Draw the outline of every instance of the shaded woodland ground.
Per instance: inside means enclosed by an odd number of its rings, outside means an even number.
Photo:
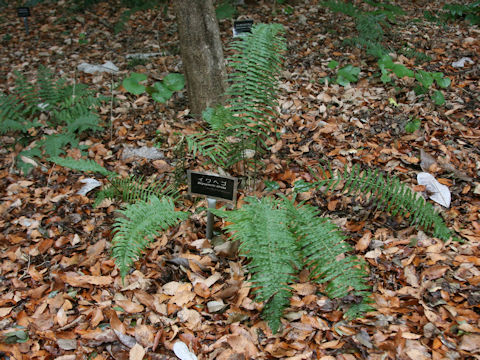
[[[480,359],[480,90],[480,29],[460,20],[443,24],[425,20],[422,13],[428,9],[437,15],[444,2],[395,1],[405,11],[384,35],[385,44],[397,50],[394,60],[412,69],[441,72],[452,81],[443,92],[446,104],[438,106],[427,95],[423,100],[413,93],[413,79],[398,80],[395,84],[383,84],[374,59],[361,50],[341,42],[355,30],[351,17],[334,13],[310,0],[292,6],[259,2],[239,7],[239,14],[259,22],[278,22],[285,26],[288,46],[280,86],[278,125],[282,130],[281,140],[272,140],[255,188],[240,190],[239,207],[245,195],[264,196],[272,192],[272,180],[283,194],[290,195],[296,180],[312,180],[308,168],[328,159],[336,168],[357,163],[398,177],[417,192],[426,192],[415,180],[420,171],[430,172],[451,191],[452,200],[449,209],[438,206],[447,224],[462,241],[440,241],[400,219],[375,210],[359,197],[313,192],[301,193],[301,198],[317,206],[344,230],[356,254],[368,262],[374,310],[358,320],[345,321],[335,302],[322,295],[321,286],[309,282],[305,275],[296,285],[280,331],[274,336],[260,316],[261,304],[255,303],[244,269],[245,260],[229,248],[217,248],[205,239],[205,200],[184,196],[180,206],[192,216],[157,238],[123,283],[110,255],[112,227],[120,203],[110,201],[93,208],[94,194],[76,195],[87,175],[40,160],[28,176],[17,172],[14,159],[22,149],[13,132],[1,135],[0,182],[0,336],[4,359],[173,359],[172,343],[180,339],[201,359]],[[53,4],[41,4],[34,7],[28,37],[13,8],[1,13],[0,86],[4,92],[14,85],[14,69],[33,80],[41,63],[71,82],[83,82],[109,98],[112,79],[117,86],[130,71],[143,72],[156,79],[181,70],[174,15],[170,8],[134,13],[122,32],[114,34],[112,25],[122,12],[104,2],[83,13],[70,13],[64,1]],[[190,118],[184,91],[175,94],[166,104],[155,103],[147,96],[133,96],[115,85],[113,110],[107,99],[99,110],[106,129],[81,135],[85,156],[118,173],[140,175],[178,184],[183,195],[187,194],[182,175],[187,169],[206,170],[203,162],[176,148],[183,135],[198,131],[200,123]],[[348,86],[323,82],[324,77],[335,78],[337,70],[327,67],[332,61],[361,68],[357,81]],[[121,157],[125,147],[157,146],[166,156],[157,160]],[[85,74],[75,69],[83,61],[98,64],[110,61],[120,68],[119,74]],[[127,53],[163,52],[140,65],[126,59]],[[220,28],[225,47],[231,40],[231,20],[221,20]],[[451,65],[465,56],[473,61],[460,68]],[[68,156],[82,157],[80,149],[68,149]],[[207,302],[225,305],[209,312]]]

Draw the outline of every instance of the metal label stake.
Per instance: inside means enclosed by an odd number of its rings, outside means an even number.
[[[210,209],[215,209],[216,207],[217,199],[207,198],[208,209],[207,216],[206,239],[211,240],[213,236],[213,230],[214,216]]]

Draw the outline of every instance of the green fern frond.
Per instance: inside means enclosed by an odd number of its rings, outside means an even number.
[[[265,302],[263,316],[268,322],[273,332],[277,331],[280,324],[280,319],[291,295],[290,284],[297,280],[297,274],[302,267],[308,268],[314,281],[325,284],[325,292],[330,298],[357,297],[360,301],[347,309],[346,316],[360,315],[362,311],[372,310],[368,304],[369,288],[366,281],[367,275],[364,263],[357,258],[346,253],[352,250],[337,227],[329,221],[318,216],[318,210],[311,206],[305,205],[297,207],[287,199],[275,200],[271,198],[247,198],[242,208],[235,211],[214,211],[215,214],[226,218],[231,224],[225,228],[232,233],[231,238],[240,240],[240,251],[249,261],[247,267],[251,276],[250,280],[256,289],[256,301]]]
[[[38,142],[38,146],[42,147],[47,156],[52,157],[56,157],[60,155],[65,153],[65,148],[69,145],[72,147],[78,147],[78,141],[73,134],[65,133],[58,134],[53,134],[45,136],[46,137]]]
[[[29,114],[39,110],[38,105],[39,101],[38,100],[37,90],[36,85],[26,79],[22,74],[15,70],[15,82],[16,86],[12,92],[12,95],[17,96],[28,110]]]
[[[370,199],[375,201],[379,210],[390,212],[393,216],[397,215],[405,217],[415,226],[424,228],[427,231],[431,231],[434,236],[446,241],[452,237],[453,233],[445,224],[439,213],[434,208],[434,207],[418,194],[414,192],[404,184],[396,177],[385,176],[377,170],[368,169],[362,171],[358,165],[354,165],[350,170],[346,167],[341,171],[334,173],[328,163],[328,172],[320,165],[320,169],[323,179],[315,175],[317,180],[314,186],[326,192],[337,189],[349,195],[363,195]]]
[[[205,134],[199,133],[186,136],[187,148],[196,156],[199,154],[212,163],[223,168],[227,167],[229,151],[230,151],[230,146],[227,142],[226,137],[226,133],[222,131],[211,131]]]
[[[248,198],[242,208],[236,211],[217,213],[233,224],[226,226],[227,230],[234,232],[233,238],[240,240],[240,251],[249,261],[247,266],[251,277],[250,281],[256,289],[256,300],[260,302],[266,301],[265,310],[263,314],[273,332],[277,332],[284,308],[288,305],[291,294],[290,284],[296,280],[295,275],[301,265],[297,255],[296,239],[288,229],[289,219],[287,211],[279,206],[278,202],[270,198],[264,198],[260,200],[253,198]]]
[[[103,128],[99,123],[99,118],[97,114],[92,113],[88,113],[81,116],[75,117],[73,121],[68,121],[68,133],[75,133],[73,132],[79,133],[83,132],[87,130],[98,131],[102,130]]]
[[[38,132],[37,138],[31,139],[35,142],[28,147],[39,147],[39,157],[45,156],[57,156],[64,153],[67,146],[74,148],[79,146],[79,140],[75,137],[80,133],[87,130],[100,130],[99,118],[96,112],[96,108],[100,103],[101,99],[94,94],[85,84],[67,85],[64,79],[54,80],[52,71],[42,66],[37,73],[37,81],[29,81],[21,74],[16,72],[16,85],[9,95],[0,94],[0,134],[15,131],[30,136],[29,130],[33,127],[48,127],[55,128],[55,134]],[[48,115],[46,122],[39,123],[38,118],[43,113]],[[23,169],[30,168],[19,160],[17,164]]]
[[[118,174],[109,171],[102,166],[97,163],[96,161],[88,159],[87,160],[83,159],[75,159],[71,157],[67,157],[63,158],[57,156],[53,156],[48,159],[58,165],[82,172],[91,172],[98,173],[105,176],[110,177],[118,176]]]
[[[285,40],[282,35],[283,27],[278,24],[259,24],[252,27],[251,33],[241,39],[234,41],[230,48],[236,52],[230,59],[231,66],[234,71],[229,79],[230,85],[226,93],[228,97],[227,103],[228,107],[220,106],[214,109],[208,109],[202,114],[204,119],[212,130],[206,134],[195,134],[187,138],[188,148],[195,153],[199,153],[215,164],[224,168],[228,168],[237,162],[245,159],[245,150],[250,149],[260,152],[267,147],[266,141],[272,134],[276,134],[277,83],[282,59],[282,53],[286,50]]]
[[[118,217],[114,225],[114,236],[112,242],[112,255],[119,269],[122,279],[126,276],[132,264],[137,260],[141,253],[158,234],[188,217],[186,213],[175,211],[174,205],[172,200],[165,197],[159,200],[156,196],[150,196],[147,201],[139,201],[133,204],[128,204],[123,210],[119,210],[121,217]]]
[[[97,195],[96,203],[98,203],[105,198],[112,199],[118,199],[125,202],[132,203],[138,200],[147,201],[151,196],[155,196],[161,198],[166,196],[175,199],[178,197],[178,190],[172,186],[159,181],[156,181],[152,183],[147,183],[142,176],[140,177],[131,176],[126,178],[114,177],[109,177],[110,184],[106,185]]]
[[[252,32],[245,37],[234,42],[231,47],[237,53],[231,57],[231,66],[234,70],[231,80],[231,84],[227,92],[232,110],[244,119],[244,123],[254,126],[258,125],[268,129],[274,127],[274,119],[276,115],[276,106],[277,78],[280,72],[280,65],[282,61],[282,54],[286,48],[285,41],[281,34],[284,28],[278,24],[257,24],[252,28]],[[256,131],[265,135],[263,131]]]
[[[354,256],[345,255],[353,249],[345,242],[345,238],[336,225],[324,218],[319,217],[319,211],[311,205],[304,205],[297,208],[290,206],[291,215],[296,221],[293,223],[294,231],[299,238],[299,244],[302,256],[306,265],[311,271],[311,276],[317,283],[327,283],[325,290],[327,295],[331,298],[340,298],[350,295],[366,297],[369,287],[366,282],[367,275],[364,262]]]
[[[55,80],[53,78],[53,73],[48,68],[41,66],[38,71],[37,90],[37,101],[47,105],[43,110],[49,110],[54,108],[61,100],[59,90],[63,87],[65,82],[63,79]]]

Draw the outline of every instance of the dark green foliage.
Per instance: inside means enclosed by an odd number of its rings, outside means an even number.
[[[351,3],[340,0],[329,0],[321,3],[321,5],[328,8],[335,13],[341,13],[351,17],[354,19],[357,32],[357,36],[346,39],[345,43],[364,48],[367,54],[378,58],[386,54],[391,51],[382,45],[385,29],[390,30],[391,26],[390,23],[396,22],[397,16],[406,14],[401,8],[388,2],[364,1],[365,4],[371,7],[365,10],[355,6]]]
[[[58,157],[50,157],[49,160],[61,166],[69,168],[75,170],[83,172],[91,172],[98,173],[105,176],[117,176],[117,174],[109,171],[100,165],[96,162],[92,160],[76,159],[69,157],[64,158]]]
[[[85,84],[67,85],[64,79],[54,80],[52,72],[43,67],[38,70],[38,77],[36,82],[30,82],[21,74],[17,72],[16,85],[10,94],[0,94],[0,133],[4,134],[11,132],[20,133],[26,143],[31,143],[30,149],[22,152],[17,158],[17,164],[23,171],[28,171],[31,165],[22,161],[22,156],[26,157],[56,156],[64,153],[67,147],[79,147],[77,138],[80,133],[89,130],[97,131],[102,129],[96,110],[103,98],[95,97]],[[49,131],[42,132],[32,131],[34,127],[50,128]],[[40,123],[40,117],[43,113],[43,119]],[[40,151],[31,151],[36,149]]]
[[[351,318],[358,317],[362,313],[371,309],[368,305],[369,288],[365,280],[366,272],[366,264],[355,256],[340,257],[344,254],[353,250],[345,241],[345,237],[339,230],[337,226],[321,216],[317,208],[309,205],[304,205],[297,208],[290,206],[291,218],[291,228],[298,238],[301,255],[305,266],[311,270],[311,278],[318,283],[326,284],[325,291],[330,298],[343,298],[349,295],[360,298],[359,303],[347,308],[346,317]],[[288,201],[286,204],[291,205]]]
[[[252,133],[252,139],[243,139],[244,141],[255,142],[269,136],[275,128],[274,120],[276,115],[277,78],[281,70],[282,54],[286,50],[285,40],[282,35],[283,27],[278,24],[259,24],[253,26],[252,33],[233,42],[232,47],[236,52],[231,58],[231,66],[234,70],[230,80],[231,84],[227,91],[232,112],[241,118],[241,124],[251,129]]]
[[[416,50],[407,46],[404,46],[403,48],[399,50],[399,53],[409,58],[415,58],[416,62],[417,63],[421,64],[422,63],[428,62],[432,60],[432,58],[424,53]]]
[[[455,19],[464,19],[471,23],[472,25],[476,25],[480,24],[480,1],[477,0],[468,4],[461,4],[457,3],[445,4],[443,8],[445,14],[447,18],[454,20]]]
[[[225,228],[233,233],[232,238],[240,241],[240,251],[249,261],[247,266],[256,295],[256,301],[265,302],[263,315],[274,333],[279,329],[281,316],[288,305],[291,294],[290,285],[298,281],[297,273],[304,267],[310,269],[313,281],[326,284],[325,291],[329,297],[339,298],[351,295],[359,298],[359,304],[348,309],[348,315],[355,316],[369,309],[366,298],[369,294],[365,278],[366,274],[364,264],[356,258],[345,254],[350,248],[334,224],[325,219],[318,217],[318,211],[307,205],[297,207],[290,201],[284,198],[279,200],[267,197],[262,199],[248,198],[242,208],[235,211],[215,211],[217,215],[224,216],[230,224]],[[342,260],[335,260],[341,255],[345,255]]]
[[[117,219],[114,225],[114,236],[112,242],[112,256],[119,268],[122,279],[126,276],[131,266],[141,253],[158,234],[188,217],[186,213],[175,211],[174,205],[172,200],[166,197],[160,199],[152,194],[147,201],[140,200],[133,204],[126,205],[124,209],[119,211],[120,215]]]
[[[390,212],[392,216],[399,215],[407,218],[409,222],[430,232],[436,237],[446,241],[452,237],[453,233],[445,224],[443,220],[430,203],[426,202],[425,199],[400,182],[399,178],[386,176],[377,170],[368,169],[362,171],[358,165],[354,165],[352,169],[348,170],[346,166],[343,171],[334,172],[328,164],[327,170],[320,166],[320,171],[322,175],[322,179],[317,177],[317,181],[314,186],[325,192],[331,191],[337,188],[348,196],[353,195],[361,195],[366,196],[374,200],[378,207],[378,210]]]
[[[282,53],[285,49],[285,41],[281,34],[283,30],[279,24],[258,24],[253,26],[252,33],[234,41],[232,48],[236,52],[229,61],[234,71],[230,78],[230,86],[227,92],[228,97],[227,106],[222,106],[204,111],[203,116],[211,129],[208,133],[191,135],[186,139],[190,149],[194,154],[199,153],[220,167],[227,168],[241,160],[245,160],[247,150],[259,152],[266,147],[265,140],[276,132],[275,128],[277,84],[282,58]]]
[[[235,5],[234,0],[224,0],[216,6],[215,11],[217,19],[217,20],[230,19],[234,17],[237,11]]]
[[[109,184],[105,185],[102,190],[98,192],[96,197],[95,206],[101,203],[102,199],[116,199],[124,202],[133,203],[138,200],[147,201],[151,196],[155,196],[159,198],[166,196],[176,199],[177,195],[177,191],[173,186],[164,184],[163,182],[157,181],[150,183],[146,182],[143,177],[138,177],[132,176],[125,178],[109,176]]]

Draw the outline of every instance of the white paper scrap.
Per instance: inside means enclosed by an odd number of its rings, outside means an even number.
[[[85,184],[77,193],[77,194],[85,196],[86,194],[97,187],[101,186],[102,185],[100,182],[93,178],[86,178],[79,181]]]
[[[177,341],[173,346],[173,350],[176,356],[181,360],[198,360],[196,355],[191,352],[188,348],[186,344],[181,341]]]
[[[452,63],[452,66],[456,68],[463,68],[465,65],[465,63],[474,64],[474,62],[471,58],[467,57],[464,57],[459,60],[455,62]]]
[[[111,61],[107,61],[102,65],[83,63],[79,64],[77,67],[78,70],[89,74],[93,74],[98,72],[101,73],[105,72],[110,73],[114,73],[119,71],[119,68],[112,63]]]
[[[448,187],[438,182],[433,175],[425,172],[422,172],[417,175],[417,180],[418,184],[425,186],[429,194],[430,199],[447,208],[449,208],[451,201],[451,195],[450,191]]]

